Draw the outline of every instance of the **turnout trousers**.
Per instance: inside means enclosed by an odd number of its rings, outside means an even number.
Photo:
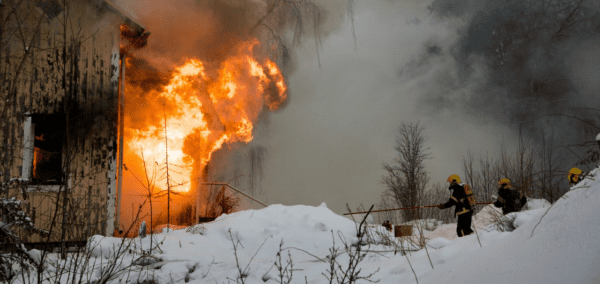
[[[468,235],[469,235],[474,232],[471,228],[473,210],[459,215],[458,214],[457,229],[457,233],[458,237],[462,237]]]

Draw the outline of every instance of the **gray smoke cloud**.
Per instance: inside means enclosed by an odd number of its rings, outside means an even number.
[[[384,172],[381,163],[392,162],[396,154],[394,148],[397,129],[402,122],[419,122],[424,126],[432,158],[426,165],[433,183],[443,183],[449,174],[462,174],[462,157],[468,152],[496,152],[503,140],[514,140],[514,130],[492,118],[475,119],[477,113],[464,112],[462,98],[471,95],[479,87],[478,80],[486,80],[486,72],[472,72],[480,76],[461,81],[460,62],[449,53],[460,37],[456,30],[461,21],[443,21],[431,16],[426,3],[419,1],[404,1],[397,3],[386,1],[361,1],[356,3],[355,14],[356,50],[352,39],[351,27],[347,26],[324,41],[320,69],[314,53],[304,50],[297,70],[289,77],[289,88],[295,95],[287,108],[271,116],[266,136],[257,135],[255,143],[263,145],[268,149],[263,186],[268,203],[319,205],[322,201],[337,213],[346,213],[346,202],[353,211],[362,203],[367,209],[371,204],[377,204],[384,189],[380,179]],[[430,98],[426,94],[440,94]]]
[[[597,119],[598,112],[585,112],[580,108],[600,105],[599,73],[597,62],[599,50],[597,3],[591,1],[563,2],[587,5],[572,26],[562,32],[556,22],[566,18],[543,19],[544,25],[533,27],[530,36],[519,35],[512,25],[522,28],[530,24],[519,18],[519,10],[527,8],[519,1],[479,1],[437,0],[429,3],[420,1],[360,1],[355,6],[356,51],[353,46],[348,27],[325,41],[320,70],[314,60],[305,60],[290,78],[290,88],[296,96],[288,108],[271,117],[271,131],[264,143],[270,145],[264,181],[270,202],[315,205],[324,202],[337,213],[346,212],[346,202],[353,210],[361,203],[367,208],[372,204],[377,204],[384,189],[380,182],[383,171],[380,163],[393,161],[396,129],[403,122],[419,122],[424,126],[432,158],[425,163],[433,183],[443,183],[449,174],[463,174],[462,159],[468,152],[494,156],[504,144],[510,154],[517,147],[519,131],[538,139],[554,131],[557,142],[563,145],[592,139],[597,134],[578,121],[549,114],[583,115],[590,120]],[[575,161],[574,155],[568,153],[560,158],[565,172]]]
[[[257,37],[265,45],[259,48],[263,55],[279,61],[283,59],[281,50],[272,48],[283,43],[289,52],[297,45],[309,40],[313,43],[315,34],[323,38],[338,29],[345,20],[348,2],[344,0],[336,0],[268,1],[206,0],[202,1],[190,0],[116,0],[116,3],[128,12],[151,32],[147,47],[135,53],[135,56],[150,61],[155,69],[170,71],[192,57],[216,65],[235,52],[239,44]],[[313,9],[313,4],[321,9]]]
[[[454,70],[458,72],[454,82],[460,86],[475,83],[469,92],[458,94],[453,100],[460,103],[468,111],[509,124],[525,126],[529,128],[553,128],[559,125],[546,127],[539,123],[539,118],[547,114],[574,113],[574,109],[599,105],[600,100],[598,84],[592,82],[600,77],[597,67],[591,67],[600,49],[600,4],[596,1],[570,1],[566,0],[538,1],[533,0],[523,1],[503,0],[499,1],[441,0],[434,0],[429,8],[437,19],[465,23],[455,28],[459,39],[444,52],[457,61]],[[561,119],[554,122],[560,123],[565,139],[561,142],[573,142],[580,139],[586,139],[585,133],[568,131],[573,126],[585,128],[577,122]],[[424,93],[426,102],[446,102],[448,95],[439,91],[447,83],[434,84]],[[443,103],[435,105],[436,109],[453,106]]]
[[[598,106],[600,89],[599,41],[594,24],[594,6],[588,9],[586,24],[566,33],[550,45],[543,45],[552,35],[542,28],[535,37],[525,40],[510,36],[514,31],[498,25],[519,16],[508,12],[520,7],[517,2],[501,1],[464,1],[460,0],[408,1],[367,0],[354,2],[354,32],[340,5],[335,6],[326,23],[328,32],[317,52],[309,40],[294,52],[295,68],[289,72],[288,80],[291,99],[285,109],[263,118],[254,133],[255,139],[248,145],[229,145],[216,154],[210,170],[214,179],[231,182],[268,203],[319,205],[324,202],[336,213],[346,213],[346,203],[354,210],[360,203],[367,207],[378,203],[385,186],[381,185],[382,163],[393,162],[395,138],[399,124],[419,121],[424,126],[432,159],[425,164],[433,183],[443,183],[450,174],[462,174],[462,158],[468,152],[495,155],[505,141],[511,151],[517,144],[519,125],[559,129],[562,137],[574,137],[570,141],[584,138],[589,134],[584,127],[572,121],[543,116],[546,114],[567,111],[584,106]],[[189,44],[188,49],[202,48],[205,43]]]

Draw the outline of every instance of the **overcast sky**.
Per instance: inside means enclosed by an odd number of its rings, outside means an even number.
[[[346,202],[353,210],[362,203],[367,209],[371,204],[377,204],[384,189],[380,179],[383,174],[382,163],[392,163],[395,156],[394,145],[398,127],[401,123],[420,122],[424,127],[432,159],[427,161],[426,168],[430,173],[431,183],[443,183],[450,174],[462,174],[462,157],[469,149],[474,153],[492,153],[498,150],[501,141],[513,135],[508,129],[485,117],[469,118],[459,110],[438,110],[422,99],[424,90],[428,88],[430,80],[449,80],[448,85],[456,85],[452,81],[453,60],[451,56],[426,57],[427,47],[434,43],[441,48],[442,53],[454,43],[457,23],[442,22],[430,16],[426,1],[392,1],[363,0],[355,2],[354,26],[356,31],[356,50],[349,22],[345,19],[342,28],[325,39],[320,55],[321,63],[320,69],[313,46],[308,42],[298,54],[297,69],[289,78],[290,100],[286,108],[270,116],[268,135],[257,135],[255,143],[267,145],[268,151],[263,187],[267,194],[267,203],[318,205],[323,202],[336,213],[346,213]],[[469,86],[461,86],[452,93],[469,92]],[[407,74],[406,65],[419,65]]]

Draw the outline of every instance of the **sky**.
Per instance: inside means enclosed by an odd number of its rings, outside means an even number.
[[[319,205],[322,201],[337,214],[347,212],[346,202],[353,211],[361,204],[367,208],[372,204],[377,204],[384,189],[381,178],[384,173],[382,163],[392,163],[395,156],[394,146],[398,127],[403,123],[418,123],[425,128],[424,132],[431,157],[426,163],[426,170],[430,172],[431,183],[443,183],[450,174],[462,174],[462,157],[469,151],[476,153],[495,153],[503,140],[514,137],[513,131],[484,117],[475,118],[459,109],[436,109],[422,99],[423,88],[441,72],[455,64],[450,57],[434,58],[420,67],[418,76],[408,76],[402,71],[410,64],[422,57],[432,41],[441,42],[443,47],[451,46],[456,35],[456,26],[431,17],[425,1],[355,1],[354,24],[356,39],[354,43],[350,22],[346,18],[341,28],[324,40],[320,55],[320,65],[313,47],[309,42],[299,51],[297,67],[289,78],[290,100],[286,108],[271,115],[266,136],[256,136],[256,143],[267,145],[268,152],[263,187],[267,194],[265,202],[270,203]]]

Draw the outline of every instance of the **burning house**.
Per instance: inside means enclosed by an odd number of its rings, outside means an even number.
[[[232,40],[214,43],[213,50],[226,50],[210,60],[192,55],[176,65],[161,71],[152,68],[152,56],[138,54],[150,48],[146,29],[108,0],[72,1],[68,4],[55,0],[23,0],[19,1],[3,1],[0,12],[7,21],[2,23],[0,72],[2,87],[2,115],[0,169],[4,181],[16,178],[21,182],[8,193],[25,201],[27,211],[38,228],[51,230],[51,241],[81,241],[92,235],[134,235],[142,219],[153,228],[162,224],[188,224],[229,212],[236,206],[236,195],[262,207],[263,203],[229,185],[225,185],[231,178],[215,178],[219,165],[227,166],[238,163],[222,157],[236,145],[245,145],[252,141],[255,125],[266,112],[278,110],[287,100],[287,87],[280,67],[263,51],[274,49],[252,33]],[[248,152],[249,174],[240,173],[235,167],[230,174],[233,178],[248,174],[250,184],[259,171],[264,150],[257,146]],[[248,23],[239,23],[247,29],[265,20],[249,18]],[[38,236],[21,235],[27,243],[43,240]],[[215,157],[221,157],[224,161],[215,161]],[[216,28],[214,34],[223,35]]]
[[[81,241],[95,234],[113,236],[118,230],[117,202],[121,187],[120,177],[123,169],[124,95],[125,58],[128,52],[144,47],[149,33],[138,23],[108,0],[59,1],[53,0],[5,0],[0,2],[1,25],[0,30],[0,82],[1,86],[0,169],[2,182],[18,179],[18,184],[9,188],[6,195],[25,200],[25,208],[36,227],[50,231],[49,239],[20,232],[24,242],[56,241]]]

